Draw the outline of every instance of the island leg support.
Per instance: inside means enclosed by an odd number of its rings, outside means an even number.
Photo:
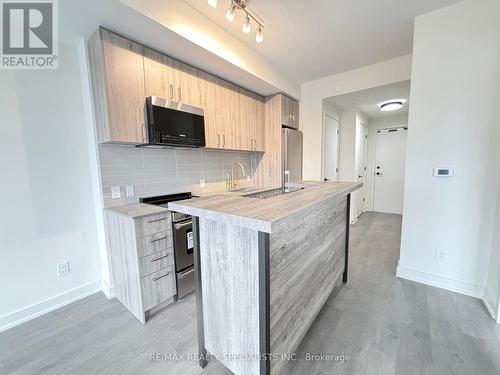
[[[207,356],[207,351],[205,345],[203,315],[202,285],[201,280],[200,254],[199,221],[199,217],[193,217],[193,226],[194,244],[193,258],[195,270],[196,298],[197,320],[198,347],[199,357],[199,367],[204,368],[208,365]]]
[[[350,227],[350,210],[351,198],[351,194],[347,194],[346,221],[346,230],[345,251],[345,264],[343,276],[343,282],[347,284],[348,278],[348,267],[349,249]]]
[[[269,233],[259,232],[258,242],[259,264],[259,343],[261,360],[260,358],[260,375],[270,375],[270,300],[270,237]]]

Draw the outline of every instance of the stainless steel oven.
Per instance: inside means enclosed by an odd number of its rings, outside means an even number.
[[[173,242],[177,287],[177,298],[182,298],[195,290],[193,252],[194,242],[192,226],[192,216],[172,211],[172,220]],[[189,193],[180,193],[170,195],[145,198],[140,199],[141,202],[160,206],[167,208],[169,202],[188,199],[194,197]]]
[[[192,218],[188,215],[172,212],[173,237],[174,243],[175,264],[177,280],[177,297],[181,298],[195,290],[193,253],[194,242],[192,226]]]

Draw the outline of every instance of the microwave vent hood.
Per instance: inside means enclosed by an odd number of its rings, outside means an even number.
[[[151,96],[146,99],[146,111],[148,143],[139,145],[139,147],[153,147],[157,148],[166,147],[187,147],[196,148],[205,146],[204,110],[203,109],[172,100],[162,98],[155,96]]]

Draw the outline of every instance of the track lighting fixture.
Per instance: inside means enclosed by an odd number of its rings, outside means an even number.
[[[263,36],[263,32],[262,27],[259,23],[259,27],[258,30],[256,34],[256,42],[258,43],[262,43],[264,38]]]
[[[246,14],[243,24],[242,31],[247,34],[250,33],[251,29],[250,24],[250,18],[248,14]]]
[[[256,43],[263,43],[263,27],[262,22],[258,20],[256,16],[255,16],[246,8],[247,4],[247,0],[231,0],[229,7],[226,12],[225,17],[228,21],[233,22],[235,17],[236,10],[241,10],[245,12],[245,16],[243,21],[242,30],[244,33],[249,34],[251,30],[251,25],[252,19],[258,26],[256,33]],[[219,0],[207,0],[208,4],[216,9]]]
[[[234,20],[236,7],[234,2],[232,1],[231,0],[231,4],[227,11],[225,16],[227,20],[228,20],[231,22],[235,21]]]

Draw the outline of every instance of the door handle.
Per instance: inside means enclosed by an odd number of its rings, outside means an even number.
[[[182,100],[182,93],[180,85],[178,88],[178,94],[179,102],[183,101]]]
[[[362,178],[363,176],[362,175],[358,175],[358,178]]]
[[[379,172],[376,172],[376,175],[379,176],[383,176],[383,174]]]
[[[222,147],[225,148],[225,134],[222,135],[223,143]]]
[[[217,147],[220,148],[220,134],[217,134]]]
[[[195,272],[195,269],[194,268],[186,272],[179,274],[179,278],[183,278]]]
[[[174,226],[175,230],[179,230],[184,228],[191,227],[192,225],[192,220],[190,220],[190,221],[182,223],[174,224]]]
[[[173,84],[168,85],[170,86],[170,99],[173,100],[174,98],[174,91]]]

